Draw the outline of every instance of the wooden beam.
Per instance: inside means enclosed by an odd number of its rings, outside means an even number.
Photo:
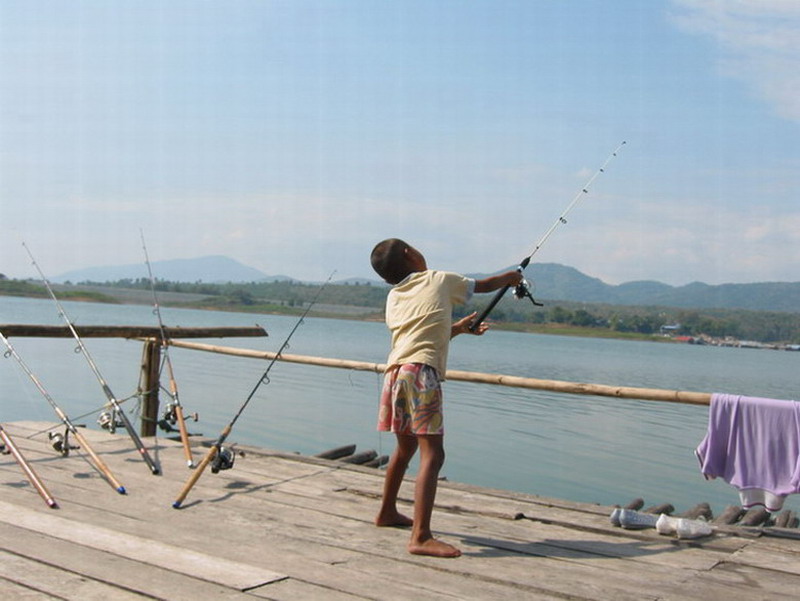
[[[268,336],[267,332],[260,326],[244,327],[165,327],[167,338],[212,338],[235,337],[261,337]],[[75,325],[75,329],[82,338],[161,338],[160,328],[156,326],[113,326]],[[58,326],[19,324],[0,324],[0,331],[7,337],[33,337],[70,338],[72,334],[67,326]]]
[[[144,342],[140,379],[142,391],[142,404],[140,434],[144,436],[156,436],[159,408],[160,378],[161,356],[161,345],[154,339],[149,339]]]

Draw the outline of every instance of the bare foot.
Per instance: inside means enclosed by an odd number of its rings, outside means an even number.
[[[405,528],[410,527],[414,524],[412,519],[398,512],[393,512],[386,514],[379,514],[374,521],[375,525],[379,527],[396,527]]]
[[[422,555],[445,558],[455,558],[461,556],[461,551],[457,548],[449,544],[434,538],[431,538],[419,543],[410,542],[407,548],[410,554]]]

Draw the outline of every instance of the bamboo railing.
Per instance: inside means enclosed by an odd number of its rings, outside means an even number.
[[[539,379],[507,375],[454,370],[448,370],[445,377],[449,380],[541,390],[572,394],[600,396],[699,405],[710,405],[711,393],[645,388],[613,386],[598,384]],[[340,359],[287,354],[283,353],[277,359],[285,362],[376,373],[383,373],[387,365],[383,364]],[[176,347],[235,356],[267,360],[276,359],[277,353],[229,347],[171,339],[168,344]]]
[[[111,325],[91,326],[60,326],[25,324],[0,324],[0,331],[6,337],[37,337],[68,338],[73,336],[72,327],[81,338],[123,338],[144,340],[143,356],[140,368],[142,375],[140,381],[143,390],[141,415],[142,415],[140,431],[142,436],[155,436],[159,410],[160,370],[162,336],[166,334],[170,338],[251,337],[268,336],[266,330],[259,326],[235,327],[179,327],[165,328],[150,326],[115,326]]]

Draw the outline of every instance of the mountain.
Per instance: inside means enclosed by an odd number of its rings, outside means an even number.
[[[688,308],[720,308],[786,312],[800,312],[800,282],[775,282],[711,285],[699,282],[676,287],[654,281],[641,281],[629,282],[618,285],[610,285],[584,274],[573,268],[555,264],[532,264],[526,271],[526,278],[535,284],[534,296],[550,300],[556,300],[624,305],[661,306]]]
[[[800,312],[800,282],[776,282],[711,285],[699,282],[677,287],[654,281],[633,281],[613,286],[568,266],[551,263],[534,263],[529,266],[525,273],[527,279],[534,284],[534,298],[551,301],[565,301],[640,306],[658,306],[703,309],[718,308],[786,312]],[[158,261],[152,263],[153,272],[158,280],[214,283],[292,281],[288,276],[270,276],[226,256],[209,256],[200,258]],[[85,281],[101,282],[148,278],[147,266],[143,263],[131,265],[94,267],[64,273],[54,278],[55,283],[69,281],[75,283]],[[337,284],[383,284],[373,280],[352,278],[335,282]],[[481,278],[488,274],[472,274],[472,277]]]
[[[292,280],[286,276],[269,276],[260,271],[225,256],[214,255],[199,258],[156,261],[151,263],[154,276],[159,280],[190,282],[200,281],[211,283]],[[57,282],[69,281],[75,283],[84,281],[101,282],[116,281],[126,279],[149,278],[146,264],[142,262],[128,265],[92,267],[63,273],[53,278]]]

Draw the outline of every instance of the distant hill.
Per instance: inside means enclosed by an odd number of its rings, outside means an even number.
[[[535,284],[534,297],[551,301],[565,301],[637,306],[658,306],[703,309],[715,308],[786,312],[800,312],[800,282],[780,282],[710,285],[698,282],[676,287],[655,281],[635,281],[613,286],[568,266],[550,263],[533,263],[526,269],[526,277]],[[297,281],[288,276],[279,275],[270,276],[226,256],[209,256],[200,258],[158,261],[151,264],[157,280],[215,283],[248,282]],[[57,282],[110,282],[148,277],[146,265],[142,263],[132,265],[95,267],[63,273],[53,279]],[[341,284],[367,284],[382,285],[379,281],[351,278],[334,283]],[[483,277],[487,274],[474,274],[474,277]]]
[[[555,264],[532,264],[526,271],[526,277],[535,283],[535,295],[545,299],[625,305],[679,307],[684,308],[722,308],[788,312],[800,312],[800,282],[777,282],[711,285],[698,282],[676,287],[653,281],[643,281],[629,282],[618,285],[610,285],[584,274],[573,268]]]
[[[287,276],[271,276],[228,257],[216,255],[197,258],[156,261],[151,263],[154,276],[159,280],[187,282],[224,283],[233,282],[274,281],[292,280]],[[147,267],[144,261],[136,264],[92,267],[63,273],[53,278],[58,283],[69,281],[73,283],[88,281],[97,282],[110,282],[127,279],[149,278]]]

